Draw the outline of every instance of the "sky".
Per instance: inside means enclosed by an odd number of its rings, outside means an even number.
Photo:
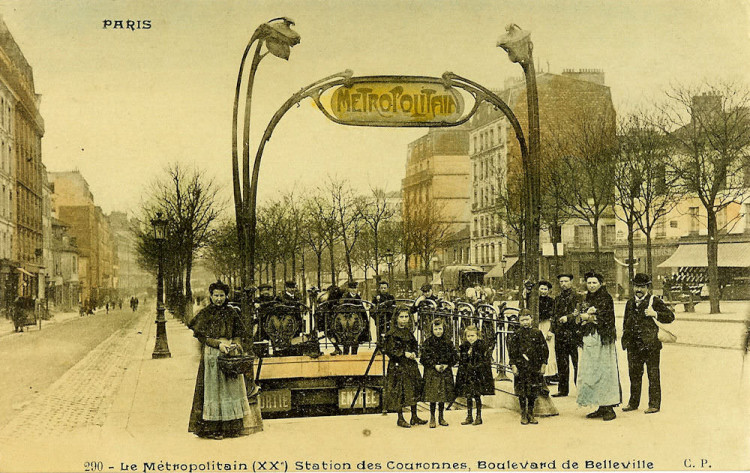
[[[231,198],[231,119],[237,73],[244,48],[257,25],[282,15],[293,19],[301,40],[287,61],[268,55],[260,64],[253,92],[251,123],[251,156],[255,151],[260,135],[276,109],[297,90],[325,76],[351,68],[356,75],[439,75],[449,70],[491,88],[501,88],[506,78],[521,76],[521,71],[496,44],[510,22],[531,32],[537,69],[559,74],[565,68],[602,68],[619,114],[662,100],[668,88],[727,79],[750,84],[750,37],[748,4],[737,1],[615,1],[357,0],[325,1],[303,0],[185,0],[177,2],[110,0],[0,0],[0,13],[31,66],[45,124],[41,155],[49,171],[80,170],[90,185],[96,203],[106,211],[135,209],[143,201],[149,183],[163,174],[170,162],[194,165],[225,187],[227,199]],[[425,133],[424,129],[367,128],[336,125],[306,102],[285,115],[265,149],[260,177],[259,200],[270,198],[283,191],[311,189],[330,176],[349,179],[356,189],[375,185],[398,191],[405,171],[407,144]],[[129,30],[103,28],[105,20],[151,20],[151,29]]]

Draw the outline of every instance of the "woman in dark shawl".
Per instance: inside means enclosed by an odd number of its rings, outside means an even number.
[[[243,333],[243,327],[238,313],[226,303],[229,286],[218,281],[210,285],[209,290],[211,303],[203,309],[189,322],[188,327],[193,330],[195,336],[201,343],[201,357],[196,382],[188,430],[200,437],[217,439],[251,434],[262,430],[262,420],[257,402],[257,396],[253,397],[253,406],[249,404],[243,375],[228,377],[218,367],[217,359],[220,354],[241,353],[240,339]]]
[[[390,331],[385,334],[383,351],[389,360],[387,372],[385,379],[385,389],[384,400],[386,408],[391,412],[398,412],[397,426],[408,428],[412,425],[420,425],[428,423],[417,416],[417,403],[421,400],[423,389],[423,380],[416,361],[419,347],[417,341],[412,332],[413,328],[413,321],[410,314],[405,311],[396,312]],[[403,408],[409,406],[411,409],[411,418],[408,424],[403,417]]]
[[[599,409],[587,415],[588,418],[601,418],[606,421],[613,420],[616,416],[613,407],[620,404],[622,400],[616,350],[616,331],[613,299],[604,286],[602,286],[603,278],[600,274],[591,272],[585,275],[588,292],[579,315],[582,324],[583,336],[583,348],[579,364],[577,403],[582,406],[597,405]]]

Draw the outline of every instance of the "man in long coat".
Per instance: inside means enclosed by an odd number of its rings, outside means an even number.
[[[552,397],[563,397],[569,395],[569,383],[570,366],[572,362],[575,381],[578,375],[578,347],[581,339],[580,327],[573,314],[580,302],[580,297],[572,288],[573,275],[569,273],[564,273],[557,276],[560,287],[560,293],[555,300],[554,310],[551,321],[551,330],[555,336],[555,352],[558,374],[558,392]]]
[[[650,278],[647,274],[637,273],[633,279],[634,289],[634,295],[626,303],[623,326],[622,347],[627,353],[630,382],[630,398],[628,404],[622,410],[626,412],[636,410],[639,406],[642,388],[642,379],[645,365],[649,383],[649,408],[644,412],[648,414],[659,412],[661,403],[660,372],[660,352],[663,344],[658,338],[659,328],[655,321],[666,324],[673,322],[675,315],[661,299],[649,294]]]

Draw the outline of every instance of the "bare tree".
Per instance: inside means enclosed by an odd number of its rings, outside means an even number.
[[[330,196],[332,205],[338,225],[338,232],[342,242],[346,265],[347,272],[349,280],[353,280],[353,276],[351,256],[352,251],[363,228],[364,222],[356,203],[353,191],[346,181],[329,177],[328,181],[326,185],[326,190]]]
[[[211,178],[206,177],[206,173],[200,169],[175,163],[168,166],[165,176],[154,181],[144,209],[145,218],[151,219],[156,212],[161,212],[168,221],[169,235],[167,258],[168,264],[173,267],[166,278],[171,281],[174,289],[171,296],[175,298],[178,314],[183,320],[191,315],[184,312],[191,309],[193,305],[184,303],[192,300],[191,278],[193,262],[197,252],[208,243],[212,234],[213,224],[222,211],[224,204],[218,197],[219,188]],[[185,293],[183,294],[183,280]]]
[[[662,109],[665,121],[662,130],[669,138],[676,154],[675,172],[685,193],[697,197],[707,214],[707,259],[711,313],[719,313],[718,247],[721,236],[717,215],[732,203],[744,201],[749,196],[748,179],[750,140],[750,94],[746,87],[733,84],[707,85],[696,87],[676,87],[667,93],[670,100]]]
[[[594,249],[597,266],[601,266],[600,257],[599,224],[603,216],[612,209],[614,199],[616,156],[616,132],[615,113],[611,104],[583,106],[571,113],[568,121],[561,124],[550,133],[549,152],[560,157],[562,173],[568,184],[567,192],[561,196],[572,216],[578,217],[587,222],[592,231]]]
[[[658,222],[662,221],[676,206],[682,198],[683,188],[677,184],[678,174],[673,171],[672,155],[667,138],[656,124],[656,118],[652,114],[638,113],[629,116],[622,124],[620,135],[620,144],[621,156],[628,160],[634,176],[631,180],[636,200],[637,210],[634,214],[639,228],[646,237],[646,271],[653,279],[653,265],[652,244],[653,232]]]
[[[425,275],[429,272],[429,265],[432,258],[445,243],[450,235],[450,224],[445,219],[442,208],[433,200],[406,206],[403,217],[403,226],[405,233],[405,237],[410,243],[413,253],[420,257]]]
[[[379,271],[381,232],[384,225],[396,215],[397,209],[389,203],[385,189],[371,188],[371,195],[358,198],[356,202],[358,213],[369,228],[370,232],[368,239],[372,246],[373,262],[373,266],[376,276],[379,276]]]
[[[554,156],[544,152],[541,157],[542,161],[542,166],[540,179],[541,183],[541,218],[542,226],[549,232],[551,241],[553,245],[554,264],[556,269],[560,270],[560,264],[558,250],[558,244],[562,242],[562,226],[571,216],[571,210],[566,200],[566,196],[570,193],[569,183],[565,178],[563,163]]]

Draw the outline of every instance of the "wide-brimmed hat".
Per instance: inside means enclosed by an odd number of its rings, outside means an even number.
[[[649,275],[642,273],[636,273],[632,281],[634,285],[639,286],[647,286],[651,284],[651,279]]]
[[[551,282],[544,280],[543,280],[538,283],[541,288],[541,286],[545,286],[549,289],[552,289],[553,286]]]
[[[347,287],[351,289],[355,289],[358,287],[358,283],[355,281],[349,281],[347,285]]]
[[[561,273],[557,275],[557,278],[558,280],[563,277],[566,277],[572,280],[574,279],[574,277],[572,273]]]
[[[272,286],[269,284],[265,284],[265,283],[258,286],[259,290],[270,289],[272,289]]]
[[[285,287],[294,288],[296,288],[296,282],[294,281],[286,281],[285,283]]]

